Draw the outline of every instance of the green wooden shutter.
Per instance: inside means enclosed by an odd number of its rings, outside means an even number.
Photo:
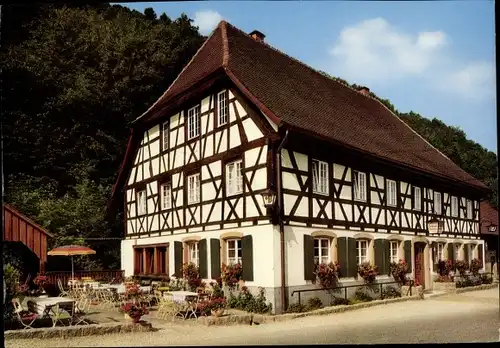
[[[347,241],[348,267],[347,273],[349,277],[357,277],[357,255],[356,240],[353,238],[349,237]]]
[[[182,277],[182,273],[183,253],[183,247],[182,242],[176,241],[174,243],[174,268],[175,272],[174,275],[178,278]]]
[[[470,262],[469,257],[469,244],[465,244],[463,245],[464,253],[464,261],[469,262]]]
[[[385,274],[390,275],[390,241],[385,239],[384,242],[384,250],[385,256],[384,254],[385,269],[384,273],[381,272],[380,274]]]
[[[412,265],[411,248],[412,244],[411,241],[405,241],[404,244],[404,250],[405,260],[408,265],[408,273],[411,273],[412,271]]]
[[[337,238],[337,250],[338,262],[340,266],[340,277],[346,277],[348,276],[348,272],[347,243],[347,238],[345,237],[341,237]]]
[[[452,243],[448,243],[448,260],[454,261],[455,257],[455,253],[454,244]]]
[[[202,239],[199,243],[199,273],[201,278],[206,279],[208,278],[208,274],[207,245],[207,241],[206,239]]]
[[[243,280],[248,281],[254,281],[253,266],[253,240],[251,234],[243,237],[241,241],[242,253],[242,262],[243,276]]]
[[[481,265],[482,263],[484,267],[483,258],[483,244],[479,244],[478,247],[478,258],[481,262]]]
[[[380,274],[385,274],[386,269],[385,268],[385,263],[386,265],[385,259],[384,240],[382,239],[375,239],[374,244],[375,260],[375,264],[378,268],[379,275]]]
[[[221,275],[220,251],[220,240],[215,238],[210,240],[211,264],[211,278],[214,279],[219,278]]]
[[[314,272],[315,268],[314,259],[314,238],[310,235],[304,235],[304,279],[313,281],[315,278]]]

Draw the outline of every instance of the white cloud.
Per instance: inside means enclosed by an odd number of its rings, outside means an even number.
[[[431,31],[408,34],[391,25],[384,18],[375,18],[347,27],[342,30],[334,47],[330,49],[329,53],[333,59],[332,72],[352,82],[370,85],[377,85],[394,83],[404,79],[418,79],[433,88],[448,92],[457,93],[461,96],[473,99],[479,99],[489,95],[494,88],[494,69],[492,63],[482,62],[474,62],[461,65],[449,54],[447,49],[450,45],[450,41],[446,33],[439,31]]]
[[[199,11],[194,14],[194,26],[198,26],[200,33],[205,35],[211,32],[217,25],[222,19],[222,16],[218,12],[210,10],[205,10],[203,11]]]

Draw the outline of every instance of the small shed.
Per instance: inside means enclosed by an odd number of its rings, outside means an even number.
[[[39,261],[40,266],[40,270],[44,270],[44,265],[47,261],[47,237],[55,237],[51,233],[27,217],[25,216],[8,204],[3,204],[3,221],[4,221],[2,233],[4,242],[21,243],[29,249],[35,254]]]

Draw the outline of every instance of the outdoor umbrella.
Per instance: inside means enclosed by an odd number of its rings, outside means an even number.
[[[55,248],[48,252],[49,257],[50,256],[71,256],[72,270],[72,279],[74,279],[74,269],[73,256],[78,255],[87,255],[96,254],[96,251],[84,246],[74,245],[66,245],[68,246],[63,246]]]

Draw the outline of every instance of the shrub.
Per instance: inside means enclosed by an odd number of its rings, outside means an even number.
[[[308,310],[312,310],[319,309],[323,307],[323,304],[319,297],[313,297],[308,300],[307,308]]]
[[[121,312],[128,314],[132,319],[139,320],[142,316],[147,314],[149,313],[148,309],[144,306],[139,305],[135,303],[127,303],[123,305],[120,307]]]
[[[407,262],[403,260],[399,260],[399,262],[392,262],[390,265],[389,270],[390,274],[394,279],[400,286],[406,285],[407,281],[407,275],[409,268]]]
[[[439,276],[446,277],[448,277],[450,273],[454,268],[454,265],[452,260],[439,260],[437,264],[437,269]]]
[[[210,315],[212,310],[216,310],[223,309],[227,307],[227,301],[226,299],[222,297],[223,298],[213,298],[209,300],[204,301],[198,304],[198,309],[205,315]]]
[[[335,306],[340,305],[347,305],[349,304],[349,300],[344,298],[336,297],[334,297],[331,302],[331,305]]]
[[[183,273],[183,277],[186,281],[188,286],[191,291],[194,291],[199,287],[203,285],[203,282],[199,274],[199,270],[197,266],[193,263],[185,263],[182,268]]]
[[[306,311],[306,307],[302,304],[296,303],[294,303],[290,305],[286,311],[286,313],[299,313],[304,312]]]
[[[320,286],[324,289],[328,289],[336,286],[338,281],[339,275],[340,265],[336,262],[331,262],[328,264],[323,263],[317,264],[314,272],[316,279]]]
[[[481,283],[484,284],[491,284],[493,282],[493,278],[492,277],[488,277],[487,274],[482,274],[480,275]]]
[[[243,274],[243,270],[241,265],[242,264],[238,263],[233,265],[228,265],[222,264],[221,275],[221,276],[223,283],[227,285],[230,289],[234,289],[238,283],[242,278]]]
[[[212,288],[213,289],[212,298],[224,298],[224,292],[221,287],[217,282],[211,282],[210,285]]]
[[[13,307],[11,302],[13,298],[17,297],[18,291],[18,286],[20,278],[20,273],[17,268],[9,263],[8,264],[4,264],[3,269],[4,273],[3,276],[5,281],[6,291],[6,298],[4,306],[4,321],[7,320],[7,321],[12,320],[13,316]]]
[[[479,270],[482,269],[483,265],[481,260],[477,259],[473,259],[470,264],[470,272],[475,276],[479,275]]]
[[[385,299],[401,297],[401,291],[393,286],[388,286],[384,288],[383,287],[381,295],[381,299]]]
[[[354,300],[358,301],[359,302],[368,302],[373,300],[373,298],[362,290],[363,289],[357,289],[354,295]]]
[[[370,284],[374,283],[376,279],[376,277],[378,273],[378,267],[370,264],[370,262],[364,262],[359,265],[358,266],[358,273],[365,282],[365,283]]]
[[[247,287],[243,287],[236,297],[231,292],[228,301],[229,308],[233,308],[248,311],[246,312],[262,314],[269,313],[272,309],[272,303],[266,303],[265,292],[263,288],[259,288],[259,295],[255,296],[249,291]]]

